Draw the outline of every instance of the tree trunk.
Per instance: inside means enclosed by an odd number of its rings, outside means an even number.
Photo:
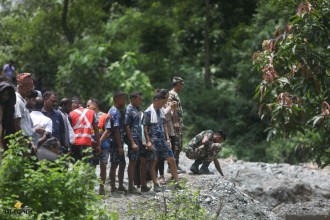
[[[211,76],[210,65],[210,54],[209,35],[209,21],[210,7],[209,0],[205,0],[206,12],[206,18],[204,30],[204,41],[205,59],[205,71],[204,76],[205,80],[205,84],[207,88],[211,88],[212,86]]]
[[[68,10],[69,0],[64,0],[62,16],[62,27],[65,35],[69,43],[72,44],[74,41],[73,35],[71,31],[67,25],[67,18]]]

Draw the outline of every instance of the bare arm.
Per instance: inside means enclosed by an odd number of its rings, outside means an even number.
[[[96,146],[95,150],[97,154],[98,153],[101,151],[100,148],[100,136],[99,132],[98,125],[97,123],[93,123],[93,124],[94,133],[96,142]]]
[[[146,125],[143,126],[146,142],[146,147],[148,150],[152,150],[152,144],[149,137],[148,132],[148,126]]]
[[[118,149],[119,156],[122,156],[123,154],[123,146],[121,140],[120,131],[119,127],[114,127],[113,132],[114,130],[114,138],[117,145]]]
[[[202,144],[208,144],[208,142],[209,140],[207,135],[206,135],[203,137]]]
[[[109,135],[110,131],[109,127],[108,129],[105,130],[102,135],[100,139],[100,143],[103,143]]]
[[[129,125],[127,125],[125,126],[126,134],[131,144],[132,149],[133,151],[137,151],[138,147],[137,147],[136,143],[135,143],[133,138],[131,132]]]
[[[20,123],[21,118],[15,118],[15,127],[16,131],[17,131],[21,130]]]
[[[216,168],[221,175],[224,176],[224,175],[221,168],[220,163],[217,158],[214,158],[213,162],[214,162]]]

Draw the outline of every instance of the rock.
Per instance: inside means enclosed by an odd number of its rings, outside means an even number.
[[[308,216],[312,219],[330,219],[329,215],[330,205],[330,167],[321,170],[314,166],[308,165],[271,164],[260,162],[247,162],[240,160],[235,162],[231,159],[220,160],[221,167],[225,175],[226,179],[218,174],[212,175],[202,175],[180,174],[180,177],[187,180],[187,187],[191,189],[200,189],[199,199],[202,206],[206,209],[208,213],[218,216],[218,219],[290,219],[294,220],[299,219],[305,220]],[[141,195],[121,195],[105,196],[104,200],[111,210],[117,210],[119,214],[119,219],[133,219],[127,216],[129,203],[136,210],[139,203],[147,201],[154,200],[161,204],[163,197],[163,192],[158,193],[149,192]],[[182,169],[188,169],[193,161],[186,158],[185,155],[181,155]],[[171,189],[167,186],[164,193],[167,197],[171,195]],[[211,163],[209,169],[217,173],[213,163]],[[127,187],[127,171],[125,174],[124,182]],[[170,178],[170,174],[165,173],[165,178]],[[106,184],[106,189],[109,194],[109,184]],[[98,186],[94,189],[98,193]],[[165,171],[168,165],[165,162]],[[95,172],[99,175],[99,169]],[[142,213],[148,210],[141,210]]]

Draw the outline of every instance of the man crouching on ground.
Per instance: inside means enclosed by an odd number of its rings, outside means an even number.
[[[226,140],[226,136],[223,131],[214,132],[210,130],[206,130],[201,132],[192,139],[190,141],[187,146],[185,151],[186,155],[189,159],[194,159],[195,161],[190,168],[191,172],[195,174],[214,174],[213,172],[209,171],[208,167],[213,160],[216,168],[221,175],[224,176],[220,166],[219,160],[218,162],[217,158],[217,154],[220,152],[222,144],[221,143]],[[202,164],[201,168],[198,166]]]

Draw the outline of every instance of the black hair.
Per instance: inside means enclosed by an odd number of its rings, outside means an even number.
[[[27,96],[27,98],[34,98],[38,97],[38,92],[36,90],[32,90],[30,94],[30,95]]]
[[[61,107],[69,103],[69,102],[73,102],[68,98],[65,98],[61,99],[61,100],[59,104],[60,107],[61,105]]]
[[[90,98],[90,102],[91,101],[99,107],[99,101],[98,100],[94,98]]]
[[[41,146],[42,147],[47,149],[51,149],[53,145],[54,146],[58,146],[56,147],[60,148],[60,146],[58,142],[58,139],[55,137],[51,137],[45,141]]]
[[[130,99],[132,99],[136,98],[143,95],[142,94],[142,93],[135,91],[130,94]]]
[[[220,135],[223,139],[225,142],[226,138],[226,135],[224,131],[222,130],[218,130],[220,131],[214,132]]]
[[[153,101],[163,99],[165,99],[165,95],[159,92],[155,93],[155,95],[153,97]]]
[[[115,100],[123,96],[127,96],[126,95],[124,92],[120,91],[115,91],[117,92],[114,92],[113,96],[113,100]]]
[[[156,89],[156,93],[160,93],[164,95],[165,97],[167,93],[168,93],[170,92],[166,89],[162,88],[163,89]]]
[[[44,91],[43,98],[45,100],[46,100],[53,95],[57,97],[57,93],[53,91],[46,91],[45,93]]]

